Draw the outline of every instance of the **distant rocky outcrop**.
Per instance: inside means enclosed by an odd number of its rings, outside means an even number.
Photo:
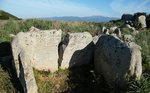
[[[140,49],[140,46],[131,41],[129,42],[130,38],[131,40],[130,36],[126,36],[124,37],[124,41],[120,40],[118,37],[110,35],[104,34],[106,35],[101,35],[99,39],[96,44],[95,49],[95,55],[94,60],[95,68],[97,72],[97,73],[101,74],[109,85],[113,86],[117,85],[121,87],[123,87],[130,78],[133,78],[139,80],[141,76],[142,70],[142,61]]]
[[[134,23],[136,28],[146,28],[147,27],[146,22],[146,13],[135,13],[134,16]]]
[[[123,14],[121,20],[126,21],[124,22],[132,27],[139,28],[137,29],[141,28],[142,28],[142,29],[147,27],[148,23],[147,25],[147,18],[146,13],[140,12],[136,13],[134,15],[130,14]]]

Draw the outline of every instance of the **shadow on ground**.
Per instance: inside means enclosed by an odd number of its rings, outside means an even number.
[[[10,42],[1,42],[0,45],[0,64],[2,68],[5,72],[9,74],[11,81],[15,90],[15,93],[20,93],[18,92],[23,93],[23,90],[18,78],[17,77],[17,76],[13,68],[12,63],[13,58],[12,55],[11,46]]]
[[[122,92],[120,89],[116,88],[110,88],[106,83],[105,85],[105,81],[103,77],[101,76],[96,76],[96,75],[93,69],[93,65],[88,66],[90,65],[86,66],[78,67],[71,68],[69,69],[70,71],[68,78],[68,81],[67,81],[69,88],[65,91],[61,93],[124,93],[126,92]]]
[[[97,76],[94,70],[94,48],[95,46],[93,42],[91,42],[91,43],[87,45],[84,49],[75,51],[73,54],[69,63],[69,70],[68,81],[67,81],[69,88],[65,91],[61,93],[121,93],[120,89],[119,88],[115,86],[115,88],[110,88],[106,83],[105,85],[105,81],[103,77],[99,75],[100,76]],[[82,64],[84,65],[80,66],[81,63],[85,63],[88,65]],[[76,66],[73,66],[74,65]]]

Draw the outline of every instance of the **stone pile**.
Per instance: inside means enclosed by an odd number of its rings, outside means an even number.
[[[64,69],[77,66],[88,65],[93,59],[94,46],[93,39],[90,33],[86,32],[80,33],[69,33],[65,36],[65,40],[61,40],[62,31],[60,30],[40,30],[32,26],[28,32],[19,32],[15,37],[14,35],[13,40],[11,44],[12,48],[14,63],[14,65],[16,69],[17,75],[20,80],[23,87],[25,93],[37,93],[37,89],[38,89],[36,84],[33,72],[33,68],[37,70],[45,71],[49,71],[53,72],[57,71],[59,67]]]
[[[135,15],[127,14],[123,14],[121,20],[125,21],[125,24],[127,24],[131,26],[132,27],[139,28],[137,29],[141,28],[143,29],[144,28],[149,27],[148,24],[149,26],[147,19],[148,19],[148,15],[147,17],[146,13],[143,13],[139,12],[137,13],[133,14]]]
[[[130,36],[124,36],[124,41],[118,39],[122,36],[120,31],[121,30],[116,27],[112,28],[112,32],[110,33],[108,32],[94,37],[93,38],[89,32],[71,33],[67,33],[64,38],[64,40],[62,40],[62,31],[60,30],[40,30],[32,26],[28,32],[19,32],[15,37],[14,35],[13,40],[11,43],[14,62],[14,65],[17,73],[17,77],[18,77],[23,87],[25,93],[37,93],[38,89],[36,83],[33,72],[33,68],[37,70],[54,72],[58,70],[58,68],[62,68],[63,69],[88,65],[92,62],[95,64],[95,69],[98,74],[102,74],[107,82],[110,84],[115,84],[124,85],[124,82],[128,81],[127,80],[127,78],[134,77],[139,80],[142,72],[140,46],[136,45],[132,39],[131,42],[128,42],[128,37],[130,41]],[[103,28],[105,32],[105,30],[107,28]]]

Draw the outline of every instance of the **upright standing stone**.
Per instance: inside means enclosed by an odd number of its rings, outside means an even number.
[[[93,55],[94,47],[93,39],[90,33],[86,32],[82,32],[84,33],[69,33],[66,37],[64,42],[65,42],[67,46],[64,51],[63,55],[63,59],[61,64],[61,68],[65,69],[66,68],[77,66],[80,66],[85,64],[89,64],[92,59]]]
[[[146,13],[137,12],[139,13],[135,13],[134,16],[134,23],[135,27],[139,28],[143,28],[147,27],[146,22]]]
[[[23,33],[23,32],[18,33],[14,38],[11,44],[12,45],[12,49],[14,61],[17,73],[17,75],[19,78],[24,88],[25,93],[37,93],[37,88],[33,72],[32,67],[38,70],[44,70],[53,72],[57,70],[58,70],[58,44],[60,43],[61,39],[61,35],[62,31],[60,30],[46,30],[48,31],[42,30],[44,31],[40,30],[39,31],[27,32]]]
[[[146,28],[146,16],[142,15],[138,17],[138,21],[141,27],[142,28]]]
[[[95,47],[95,55],[94,60],[95,68],[98,73],[103,75],[107,83],[111,85],[111,86],[115,86],[117,83],[117,85],[122,87],[125,85],[126,81],[132,77],[134,79],[140,79],[142,71],[142,63],[141,65],[142,60],[141,55],[140,46],[136,45],[134,42],[130,42],[126,41],[124,42],[117,37],[116,36],[106,35],[102,35],[99,39]]]

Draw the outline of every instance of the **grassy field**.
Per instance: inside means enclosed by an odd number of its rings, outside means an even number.
[[[135,36],[135,42],[142,47],[142,53],[143,75],[141,80],[139,81],[133,81],[129,82],[129,85],[127,89],[120,90],[113,88],[108,88],[108,87],[103,80],[103,78],[96,76],[93,70],[93,65],[85,67],[81,67],[77,68],[62,70],[61,69],[53,74],[49,72],[43,72],[34,70],[34,72],[39,89],[39,93],[150,93],[150,51],[149,53],[150,47],[150,29],[141,30],[139,34]],[[24,31],[22,32],[28,31],[31,26],[37,27],[37,28],[45,30],[48,29],[62,29],[64,35],[67,32],[82,32],[86,31],[91,33],[93,36],[100,33],[103,26],[110,27],[115,25],[120,26],[124,23],[120,22],[112,23],[114,22],[103,23],[83,22],[74,22],[54,21],[48,21],[31,19],[29,20],[0,20],[0,43],[3,42],[11,42],[11,37],[8,35],[12,34],[16,34],[21,31]],[[20,93],[22,92],[22,90],[20,86],[20,84],[14,73],[12,69],[11,62],[12,61],[8,62],[0,62],[0,89],[0,93],[16,93],[16,91],[20,91]],[[131,33],[127,28],[123,28],[122,31],[129,34]]]

